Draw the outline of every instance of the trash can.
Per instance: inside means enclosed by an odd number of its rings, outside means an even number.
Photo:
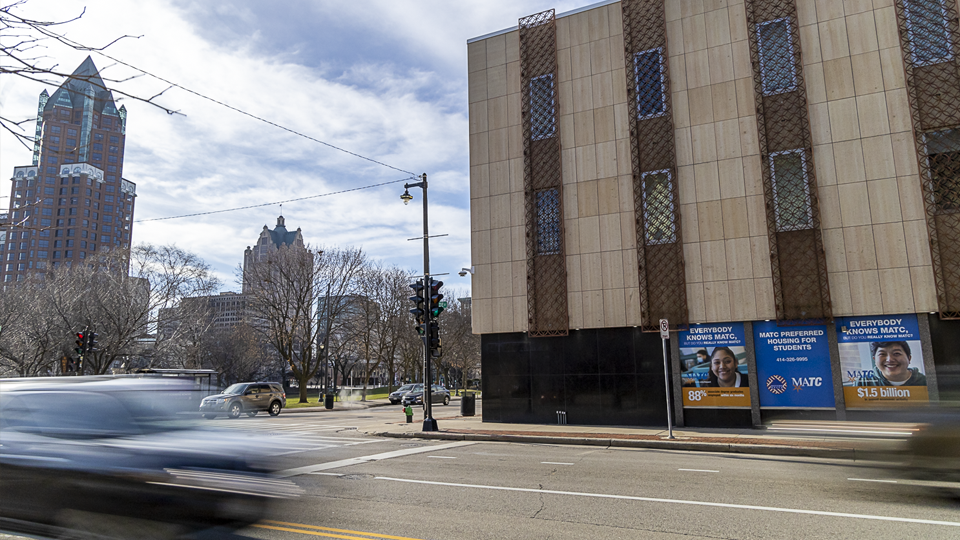
[[[333,409],[334,407],[334,395],[330,393],[328,393],[324,395],[324,403],[325,409]]]
[[[465,391],[461,398],[461,416],[475,416],[476,407],[475,403],[476,399],[476,395],[473,393]]]

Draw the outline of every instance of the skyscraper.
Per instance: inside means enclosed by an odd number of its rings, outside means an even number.
[[[5,283],[21,281],[32,274],[82,263],[99,251],[114,249],[130,249],[136,185],[122,177],[127,114],[124,106],[117,109],[111,92],[107,88],[91,58],[87,58],[51,96],[45,90],[40,94],[32,165],[15,167],[11,185],[6,242],[0,247],[3,263],[0,267],[0,280]]]

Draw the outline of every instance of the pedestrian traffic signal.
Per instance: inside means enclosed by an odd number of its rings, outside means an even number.
[[[78,355],[83,356],[86,351],[86,341],[84,332],[77,332],[76,335],[76,342],[75,340],[76,347],[74,350]]]
[[[89,353],[97,352],[99,351],[97,339],[98,335],[96,332],[89,332],[87,335],[87,345],[86,352]]]
[[[443,284],[442,281],[431,280],[430,287],[430,304],[431,318],[436,318],[441,314],[444,309],[440,304],[440,302],[444,296],[439,291]]]
[[[415,330],[416,330],[418,334],[423,335],[425,330],[423,328],[425,312],[425,305],[424,284],[422,278],[409,285],[414,291],[414,296],[408,297],[415,304],[415,308],[411,309],[410,313],[414,315],[416,322]]]
[[[428,344],[431,356],[435,358],[440,357],[442,353],[442,343],[439,334],[439,322],[433,319],[429,324],[429,329]]]

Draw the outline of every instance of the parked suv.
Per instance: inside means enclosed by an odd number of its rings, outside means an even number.
[[[448,405],[450,402],[450,394],[448,390],[441,385],[432,385],[432,396],[431,400],[432,404],[439,404]],[[423,385],[419,383],[415,389],[403,395],[402,402],[404,406],[411,404],[423,404]]]
[[[238,418],[243,412],[252,417],[261,411],[266,411],[272,416],[277,416],[286,404],[286,395],[279,383],[271,382],[245,382],[232,385],[221,394],[206,397],[201,401],[200,412],[205,418],[212,419],[219,414],[226,414],[230,418]]]

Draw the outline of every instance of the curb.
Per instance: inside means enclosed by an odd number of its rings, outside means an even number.
[[[719,443],[688,441],[648,440],[585,437],[563,437],[496,434],[480,434],[433,432],[400,433],[390,432],[369,432],[370,435],[394,438],[489,442],[510,442],[514,443],[576,445],[598,446],[705,452],[714,452],[759,455],[791,456],[851,460],[864,458],[863,452],[853,448],[819,448],[795,446],[752,444]]]

